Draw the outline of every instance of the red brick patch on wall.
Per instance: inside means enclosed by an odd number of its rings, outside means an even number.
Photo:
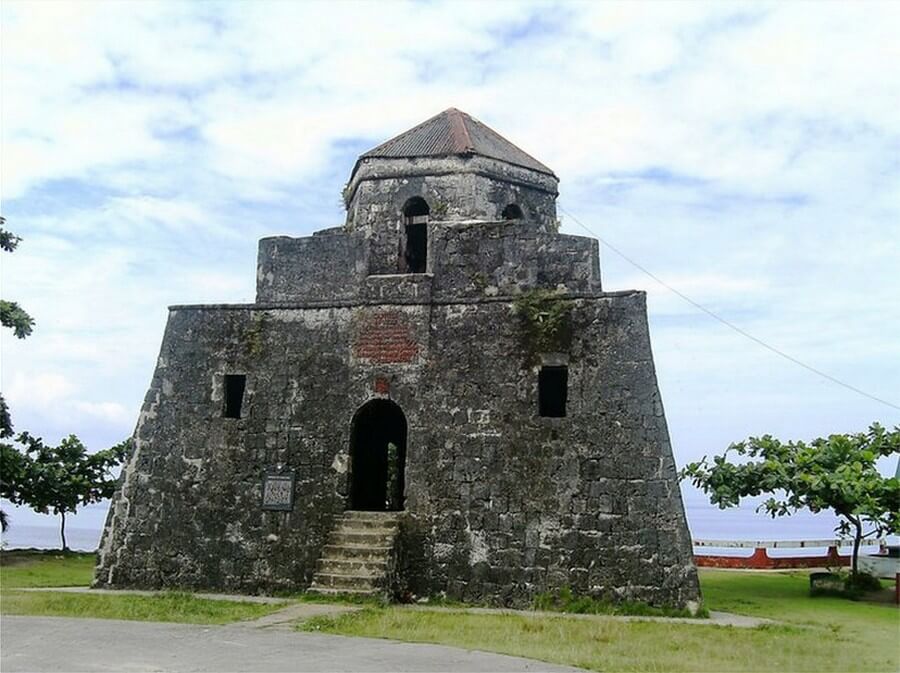
[[[374,363],[404,363],[411,362],[416,358],[419,349],[411,325],[400,311],[381,311],[365,318],[360,328],[354,347],[354,354],[357,358],[368,360]]]

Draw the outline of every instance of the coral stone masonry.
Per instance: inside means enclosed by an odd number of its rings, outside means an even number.
[[[691,608],[699,599],[698,582],[650,347],[644,292],[602,291],[597,240],[557,233],[557,179],[551,170],[467,114],[452,108],[359,157],[344,191],[346,223],[305,237],[266,237],[259,244],[256,304],[171,306],[161,350],[102,539],[95,585],[110,587],[175,588],[249,592],[350,589],[524,606],[538,593],[569,587],[577,594]]]

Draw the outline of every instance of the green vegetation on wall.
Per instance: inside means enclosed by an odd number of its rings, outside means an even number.
[[[535,289],[519,296],[513,303],[514,314],[518,317],[523,347],[531,360],[535,360],[540,353],[563,352],[569,349],[572,334],[571,315],[571,304],[551,289]]]

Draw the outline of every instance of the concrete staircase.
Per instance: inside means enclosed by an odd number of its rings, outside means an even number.
[[[348,593],[374,595],[385,590],[385,582],[395,538],[399,530],[400,512],[347,511],[339,520],[325,547],[309,590],[321,594],[331,594]]]

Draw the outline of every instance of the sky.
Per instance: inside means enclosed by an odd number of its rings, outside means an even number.
[[[2,256],[2,297],[19,302],[36,319],[34,334],[25,341],[0,333],[0,383],[17,427],[54,442],[73,432],[96,450],[130,435],[155,365],[169,304],[253,301],[257,239],[270,235],[303,235],[344,222],[340,192],[359,153],[451,106],[467,111],[551,167],[559,175],[562,232],[598,236],[682,293],[775,348],[893,405],[880,404],[793,364],[708,317],[602,244],[603,287],[646,290],[657,371],[678,464],[721,451],[732,441],[767,433],[794,440],[865,429],[872,421],[900,425],[900,44],[900,4],[889,3],[316,2],[4,2],[0,6],[0,197],[7,227],[23,238],[18,251]]]

